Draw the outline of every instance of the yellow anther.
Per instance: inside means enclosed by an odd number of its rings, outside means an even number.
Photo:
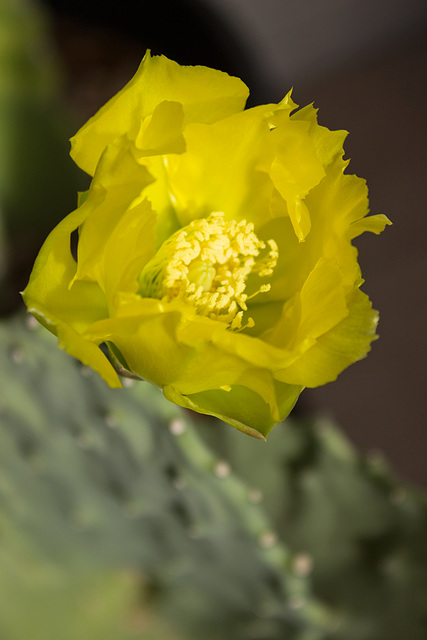
[[[248,318],[243,326],[243,315],[247,310],[246,301],[270,289],[271,284],[264,284],[249,296],[244,293],[248,277],[253,273],[261,277],[271,276],[278,260],[278,245],[272,240],[267,241],[269,252],[261,258],[260,253],[267,248],[265,243],[258,238],[254,231],[254,225],[245,221],[225,221],[223,213],[213,213],[207,218],[196,220],[174,234],[163,244],[155,256],[144,268],[139,277],[141,295],[148,297],[157,297],[168,303],[176,299],[185,301],[194,306],[199,314],[227,323],[231,329],[239,331],[245,328],[254,326],[253,318]]]

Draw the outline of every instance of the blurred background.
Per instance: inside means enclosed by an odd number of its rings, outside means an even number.
[[[313,101],[319,109],[319,123],[333,129],[347,129],[346,157],[351,158],[350,171],[368,180],[372,213],[386,213],[393,222],[380,238],[367,235],[357,241],[366,291],[381,314],[379,336],[369,357],[346,370],[335,383],[303,393],[297,411],[304,412],[320,411],[336,420],[360,449],[384,454],[403,478],[421,484],[427,484],[425,398],[427,295],[426,209],[427,141],[427,4],[422,0],[201,0],[122,0],[117,3],[91,0],[0,0],[0,305],[3,316],[23,307],[18,294],[25,285],[35,256],[49,230],[75,207],[76,191],[86,188],[88,179],[75,168],[68,156],[68,138],[110,97],[132,77],[147,47],[182,64],[205,64],[241,77],[251,89],[250,105],[280,100],[292,86],[294,100],[302,106]]]

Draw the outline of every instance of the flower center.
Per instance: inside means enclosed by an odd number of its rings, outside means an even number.
[[[141,295],[148,297],[157,297],[167,302],[174,300],[183,300],[194,306],[199,314],[230,324],[230,329],[241,329],[255,325],[252,318],[246,318],[246,324],[242,326],[244,312],[247,311],[247,300],[270,289],[271,284],[263,284],[249,297],[245,292],[247,280],[250,274],[256,274],[261,277],[271,276],[277,263],[278,255],[277,244],[272,240],[268,241],[268,251],[265,243],[259,239],[253,230],[253,224],[244,220],[240,222],[224,220],[224,214],[215,212],[205,219],[198,219],[178,231],[165,241],[155,256],[146,264],[139,277]]]

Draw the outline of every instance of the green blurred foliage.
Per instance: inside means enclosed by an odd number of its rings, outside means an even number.
[[[125,390],[109,390],[99,377],[58,350],[53,337],[40,328],[29,329],[20,318],[0,324],[0,505],[3,558],[15,554],[24,583],[6,578],[11,598],[43,612],[28,586],[39,581],[48,602],[51,584],[75,612],[77,599],[105,576],[118,609],[107,608],[120,625],[141,587],[147,596],[148,616],[165,620],[185,638],[252,640],[424,640],[427,629],[427,510],[425,497],[398,482],[379,458],[361,458],[333,425],[324,421],[290,419],[275,429],[266,443],[250,439],[218,421],[196,417],[167,402],[158,389],[142,381]],[[133,591],[123,576],[137,576]],[[25,545],[37,556],[36,572]],[[94,640],[102,618],[101,612],[92,632]],[[24,540],[16,552],[15,541]],[[9,619],[14,608],[7,604]]]
[[[267,513],[282,539],[295,555],[294,566],[302,575],[310,575],[315,595],[338,615],[339,622],[332,637],[338,640],[424,640],[427,636],[427,502],[425,493],[404,485],[390,471],[380,455],[360,456],[336,426],[326,420],[316,419],[286,420],[273,430],[265,447],[248,439],[240,439],[236,433],[220,423],[202,426],[205,438],[212,448],[225,458],[239,476],[259,489]]]
[[[74,165],[68,155],[69,147],[68,139],[73,132],[69,114],[61,100],[61,74],[57,57],[48,37],[48,21],[37,4],[28,0],[0,0],[0,252],[0,312],[8,311],[19,303],[17,290],[24,285],[31,265],[42,242],[54,225],[76,206],[76,190],[85,182],[80,171]]]
[[[291,571],[292,557],[272,531],[267,517],[248,487],[201,442],[191,416],[165,400],[158,389],[144,382],[124,390],[111,390],[94,374],[57,349],[54,338],[41,328],[29,330],[20,318],[0,324],[0,512],[5,522],[36,550],[39,559],[68,573],[72,590],[76,576],[102,572],[129,571],[143,576],[154,611],[188,638],[248,640],[259,639],[320,640],[333,619],[310,595],[309,580]]]
[[[179,640],[178,635],[172,633],[153,615],[145,598],[143,578],[129,572],[106,570],[73,571],[70,566],[63,568],[41,559],[15,529],[7,528],[2,522],[2,546],[0,550],[0,631],[3,640],[51,640],[131,640],[137,638],[141,640]]]

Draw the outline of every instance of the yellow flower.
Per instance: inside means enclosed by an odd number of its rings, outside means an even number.
[[[344,368],[366,355],[375,336],[377,314],[359,286],[363,283],[352,239],[365,231],[381,232],[389,220],[382,215],[369,216],[365,181],[344,173],[343,144],[346,133],[319,127],[313,105],[297,111],[289,93],[281,102],[244,110],[248,89],[239,79],[205,67],[183,67],[163,57],[151,57],[148,51],[134,78],[72,138],[72,158],[93,177],[89,191],[80,197],[79,207],[54,229],[41,249],[24,296],[28,309],[59,338],[60,346],[98,372],[112,388],[122,386],[115,369],[128,371],[161,387],[168,400],[202,413],[217,416],[245,432],[263,439],[274,425],[288,415],[304,387],[314,387],[334,380]],[[79,236],[77,260],[71,255],[70,236],[77,228]],[[98,346],[107,344],[110,360]]]

